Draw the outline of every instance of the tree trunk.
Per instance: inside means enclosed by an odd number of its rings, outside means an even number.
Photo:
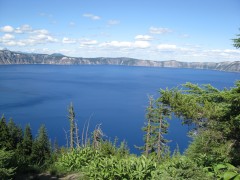
[[[159,125],[158,140],[158,145],[157,152],[158,160],[160,160],[161,156],[161,141],[162,141],[161,137],[162,123],[162,114],[160,114],[159,121]]]
[[[148,119],[148,125],[147,132],[146,143],[146,147],[145,154],[147,158],[149,151],[150,137],[151,126],[150,123],[150,119]]]
[[[75,122],[74,124],[75,115],[73,105],[71,102],[69,109],[69,116],[68,116],[70,123],[70,148],[73,149],[74,147],[74,136]]]

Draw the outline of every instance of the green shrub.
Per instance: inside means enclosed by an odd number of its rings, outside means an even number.
[[[215,179],[226,180],[240,180],[240,176],[239,169],[238,169],[234,166],[228,163],[224,163],[226,164],[217,164],[211,167],[205,167],[204,169],[208,171],[208,176]]]
[[[88,166],[89,163],[94,159],[96,159],[100,157],[99,153],[95,150],[89,147],[85,148],[83,148],[77,149],[71,150],[73,151],[63,153],[57,160],[57,161],[55,164],[56,168],[60,170],[63,170],[67,172],[76,171],[80,171],[83,167]]]
[[[151,176],[151,172],[155,170],[157,165],[156,164],[152,159],[148,159],[144,156],[138,157],[130,156],[127,158],[123,158],[119,159],[118,157],[114,156],[107,158],[101,158],[94,160],[90,163],[88,167],[85,168],[85,174],[91,179],[112,179],[116,180],[125,179],[152,179]]]
[[[230,151],[231,147],[233,143],[222,138],[222,133],[220,132],[214,132],[209,130],[205,130],[203,131],[199,131],[197,135],[195,135],[193,141],[189,146],[186,152],[186,155],[191,159],[198,163],[199,165],[206,166],[211,166],[214,164],[231,162]]]
[[[9,179],[15,175],[16,167],[14,167],[10,164],[13,162],[14,155],[14,152],[12,151],[7,151],[4,149],[0,149],[0,175],[1,179]]]
[[[152,173],[153,180],[154,179],[174,180],[176,179],[181,180],[189,179],[187,180],[201,180],[208,179],[202,167],[200,167],[194,162],[185,156],[177,155],[179,156],[175,156],[163,162],[159,165],[157,170]]]

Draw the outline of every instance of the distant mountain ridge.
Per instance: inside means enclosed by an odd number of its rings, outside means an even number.
[[[45,64],[68,65],[114,65],[137,66],[157,67],[180,68],[206,69],[234,72],[240,72],[240,61],[228,62],[229,61],[216,63],[217,62],[182,62],[174,60],[164,61],[160,61],[144,60],[131,58],[121,57],[116,58],[102,57],[90,58],[76,57],[72,57],[66,56],[58,53],[50,54],[52,55],[46,54],[28,53],[9,51],[11,50],[0,50],[0,65],[15,64]]]

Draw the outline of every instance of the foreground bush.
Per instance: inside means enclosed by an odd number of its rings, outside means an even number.
[[[88,167],[87,166],[84,170],[85,174],[91,179],[113,179],[117,180],[124,179],[152,179],[152,175],[151,173],[155,171],[157,166],[156,161],[155,163],[152,159],[148,159],[144,156],[138,157],[130,156],[127,158],[122,158],[120,159],[114,156],[111,157],[105,158],[100,158],[91,162]]]
[[[15,175],[16,167],[14,167],[10,164],[13,162],[14,155],[14,152],[12,151],[7,151],[4,149],[0,149],[0,178],[3,179],[11,179],[9,178]]]
[[[100,156],[100,154],[95,150],[89,147],[85,148],[77,149],[75,149],[71,151],[62,153],[62,155],[58,158],[56,164],[55,162],[55,167],[57,171],[65,172],[80,171],[81,171],[83,167],[88,166],[91,161],[94,160],[98,159]]]
[[[225,164],[217,164],[211,167],[205,167],[204,169],[208,170],[208,176],[214,179],[229,180],[240,180],[240,169],[238,169],[234,166],[228,163],[223,163]]]
[[[178,155],[171,158],[166,159],[160,162],[156,160],[153,156],[146,157],[142,155],[143,156],[138,157],[131,155],[120,157],[116,155],[111,155],[107,156],[102,154],[100,152],[89,147],[71,151],[62,154],[55,164],[55,170],[62,173],[75,172],[80,172],[90,179],[112,179],[116,180],[125,179],[136,179],[141,180],[154,179],[159,180],[157,179],[171,180],[178,179],[201,180],[208,179],[211,177],[207,175],[207,171],[200,167],[192,160],[185,156]]]
[[[178,179],[179,180],[186,180],[184,179],[193,180],[208,180],[209,178],[203,168],[198,166],[195,162],[191,160],[187,157],[182,155],[176,155],[178,156],[174,156],[170,159],[166,161],[165,161],[159,165],[158,170],[153,173],[153,179],[157,179],[172,180]]]

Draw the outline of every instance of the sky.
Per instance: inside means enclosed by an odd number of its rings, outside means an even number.
[[[232,39],[238,34],[240,34],[240,0],[117,0],[26,0],[22,1],[18,0],[0,0],[0,49],[8,49],[14,51],[19,51],[33,53],[44,53],[48,54],[59,53],[69,56],[76,57],[128,57],[140,59],[161,61],[166,60],[174,60],[192,62],[206,62],[240,61],[240,50],[233,47]]]

